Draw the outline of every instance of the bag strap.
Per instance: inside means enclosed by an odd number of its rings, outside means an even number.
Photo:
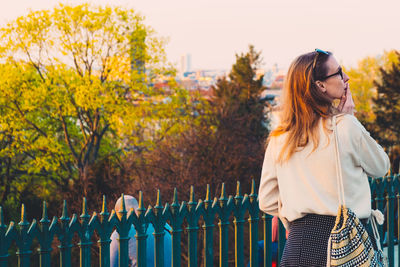
[[[379,232],[377,226],[376,217],[372,215],[371,216],[371,220],[370,218],[371,225],[373,232],[373,233],[378,250],[382,251],[380,241],[380,237]]]
[[[345,206],[345,199],[343,181],[341,164],[340,160],[339,149],[339,145],[337,129],[337,120],[336,122],[337,117],[333,115],[332,120],[333,128],[335,143],[335,154],[336,164],[337,184],[339,201],[339,205]]]

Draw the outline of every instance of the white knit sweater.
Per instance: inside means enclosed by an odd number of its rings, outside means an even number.
[[[322,119],[319,124],[320,138],[319,147],[313,152],[312,140],[304,149],[294,153],[290,159],[284,164],[275,163],[285,141],[286,134],[271,138],[265,154],[259,190],[259,205],[261,210],[274,216],[279,216],[288,229],[289,223],[310,213],[324,215],[332,215],[336,216],[338,207],[337,181],[333,131],[327,132],[323,130]],[[383,149],[376,142],[354,116],[350,115],[338,116],[337,126],[339,149],[344,183],[345,203],[359,218],[366,218],[370,216],[371,210],[371,200],[370,189],[367,176],[378,177],[384,176],[389,169],[389,158]]]

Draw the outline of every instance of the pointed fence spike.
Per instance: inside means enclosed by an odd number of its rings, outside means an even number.
[[[102,209],[101,214],[103,214],[107,213],[107,208],[106,197],[104,194],[103,196]]]
[[[42,220],[48,220],[47,208],[47,204],[46,201],[43,201],[43,209]]]
[[[216,197],[215,196],[212,204],[212,206],[217,205],[218,201],[218,198]]]
[[[20,226],[25,226],[29,225],[29,224],[26,219],[25,205],[23,204],[22,203],[21,210],[21,221],[19,223]]]
[[[178,201],[178,194],[177,189],[175,186],[173,195],[173,199],[172,203],[176,203],[177,205]]]
[[[124,196],[123,192],[121,196],[122,200],[122,210],[120,211],[125,212],[126,212],[126,209]]]
[[[26,222],[26,219],[25,206],[26,205],[22,204],[21,211],[21,222]]]
[[[139,191],[139,208],[138,206],[139,209],[143,209],[143,195],[142,191]]]
[[[252,179],[251,194],[252,195],[254,195],[256,191],[255,181],[256,180]]]
[[[241,186],[240,181],[237,181],[237,185],[236,196],[241,196],[242,194],[241,190]]]
[[[195,198],[194,187],[193,184],[190,188],[190,198],[189,202],[195,202]]]
[[[220,199],[226,199],[227,198],[226,193],[225,187],[225,183],[222,183],[221,194]]]
[[[86,197],[83,197],[82,211],[82,215],[88,215],[87,206],[87,202]]]
[[[210,201],[210,186],[211,185],[207,184],[206,192],[206,196],[205,200],[208,201]]]
[[[68,217],[67,202],[65,199],[63,202],[63,206],[62,217],[59,219],[67,219]]]
[[[157,191],[157,197],[156,206],[161,206],[161,194],[159,188]]]

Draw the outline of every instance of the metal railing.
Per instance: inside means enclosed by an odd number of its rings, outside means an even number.
[[[146,225],[151,223],[155,230],[154,234],[155,266],[163,266],[164,227],[168,221],[171,227],[172,249],[172,267],[181,266],[182,260],[181,250],[182,233],[187,233],[187,260],[189,266],[198,266],[198,233],[202,230],[204,238],[203,242],[204,267],[214,266],[214,258],[219,256],[219,266],[228,266],[228,248],[234,247],[234,258],[235,266],[244,266],[250,260],[250,266],[271,266],[272,260],[272,252],[271,232],[272,216],[260,213],[258,205],[255,183],[253,179],[250,194],[242,194],[240,183],[237,183],[236,196],[228,196],[223,183],[220,197],[212,199],[210,195],[210,189],[208,185],[205,199],[196,201],[193,187],[191,187],[189,202],[179,202],[176,188],[174,192],[172,202],[163,206],[159,190],[157,196],[157,201],[154,207],[144,208],[142,193],[139,194],[139,206],[136,214],[133,210],[127,211],[124,204],[121,212],[107,211],[106,199],[103,195],[103,204],[101,213],[95,212],[90,216],[87,210],[86,199],[83,200],[82,214],[78,217],[75,213],[70,219],[68,213],[67,204],[64,200],[62,214],[60,218],[55,217],[50,221],[47,214],[46,202],[43,203],[43,215],[39,221],[33,220],[30,224],[27,220],[24,205],[22,205],[21,220],[16,226],[13,221],[6,225],[3,219],[3,212],[0,206],[0,267],[8,266],[9,252],[14,241],[17,249],[18,266],[29,267],[32,259],[32,248],[34,240],[39,244],[38,253],[40,266],[44,267],[55,266],[51,262],[52,246],[56,236],[59,242],[59,257],[60,266],[66,267],[71,265],[71,249],[77,245],[80,251],[80,266],[86,267],[91,266],[91,247],[95,245],[92,241],[95,231],[98,237],[99,262],[100,266],[110,266],[110,236],[114,229],[119,233],[119,266],[128,266],[128,235],[132,224],[136,230],[137,254],[137,266],[141,267],[146,266]],[[389,266],[394,266],[394,248],[400,238],[400,219],[398,215],[400,211],[400,176],[392,176],[370,180],[373,207],[387,213],[387,238],[384,239],[384,226],[379,226],[382,244],[387,246]],[[281,257],[285,243],[285,230],[280,222],[278,238],[278,259]],[[263,262],[258,263],[258,245],[259,235],[264,242],[264,253]],[[245,256],[245,226],[248,226],[249,244],[249,260]],[[233,222],[235,243],[229,245],[229,227]],[[219,251],[214,251],[214,230],[219,232]],[[79,239],[78,243],[74,245],[73,238],[76,233]],[[400,249],[396,257],[400,264]],[[219,223],[217,228],[214,223],[217,217]],[[395,226],[398,230],[395,237]]]
[[[380,241],[383,246],[387,246],[387,254],[390,267],[395,266],[395,245],[399,246],[398,241],[400,237],[400,217],[397,215],[400,214],[400,175],[395,175],[393,176],[388,176],[383,178],[369,179],[372,197],[372,207],[379,210],[384,213],[385,217],[384,225],[378,226],[379,233],[381,238]],[[398,254],[396,255],[397,265],[398,267],[400,264],[400,249],[398,249]],[[397,232],[395,235],[395,228],[396,228]]]
[[[177,189],[174,193],[172,203],[162,206],[161,196],[158,190],[156,206],[144,209],[142,193],[139,194],[139,206],[136,214],[133,210],[127,211],[123,203],[123,209],[116,214],[114,210],[108,212],[106,208],[106,198],[103,196],[103,209],[98,215],[95,211],[91,217],[87,211],[86,198],[83,202],[82,213],[79,218],[75,214],[70,218],[68,214],[67,204],[64,200],[62,215],[59,219],[55,217],[50,221],[48,217],[46,203],[43,204],[43,216],[39,221],[33,220],[30,224],[26,219],[24,205],[22,205],[21,220],[16,226],[13,221],[8,225],[4,224],[2,209],[0,207],[0,267],[8,266],[9,252],[11,244],[15,241],[17,251],[18,265],[23,267],[30,266],[32,252],[31,248],[34,239],[38,240],[39,246],[38,252],[41,266],[46,267],[51,266],[51,258],[52,244],[56,235],[59,241],[60,266],[71,266],[71,249],[74,245],[72,239],[76,232],[80,240],[78,244],[80,251],[80,266],[86,267],[91,266],[91,255],[92,237],[95,230],[98,236],[99,256],[99,266],[110,266],[110,236],[115,228],[119,234],[119,266],[128,266],[128,236],[132,223],[136,230],[137,250],[137,263],[139,267],[146,266],[146,224],[151,223],[155,230],[154,234],[155,266],[165,266],[162,259],[164,228],[168,220],[171,227],[172,247],[172,266],[181,266],[181,243],[183,230],[187,231],[188,247],[188,266],[198,266],[198,252],[197,248],[200,217],[203,222],[202,229],[204,237],[204,266],[214,266],[214,257],[213,240],[215,216],[219,219],[219,258],[220,266],[228,266],[228,227],[231,223],[232,215],[235,235],[235,258],[236,266],[244,266],[246,262],[244,256],[244,238],[245,216],[248,212],[248,219],[250,250],[250,266],[258,266],[258,253],[257,249],[259,221],[259,210],[255,183],[253,179],[251,194],[242,195],[240,183],[237,184],[237,191],[235,196],[227,196],[224,184],[222,185],[221,196],[217,198],[211,199],[209,185],[207,189],[205,199],[196,201],[193,186],[191,188],[189,202],[178,203]],[[265,252],[271,251],[271,216],[263,214],[262,218],[264,227]],[[271,267],[271,256],[269,252],[263,264]],[[183,229],[184,220],[187,227]]]

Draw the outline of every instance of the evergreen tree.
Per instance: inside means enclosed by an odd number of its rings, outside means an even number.
[[[145,160],[131,158],[123,163],[126,168],[123,173],[135,178],[127,190],[136,196],[141,189],[145,202],[155,203],[155,188],[159,188],[162,195],[172,195],[174,187],[178,188],[180,198],[189,197],[190,185],[195,185],[196,196],[204,197],[206,192],[207,184],[210,185],[211,197],[220,195],[221,184],[225,183],[226,192],[235,192],[237,181],[241,182],[242,192],[250,192],[251,178],[258,182],[261,171],[264,155],[264,142],[268,132],[263,123],[265,119],[264,104],[260,100],[261,93],[265,89],[262,85],[262,77],[257,77],[256,72],[261,63],[260,53],[251,46],[247,53],[236,55],[236,61],[228,77],[220,79],[213,88],[214,96],[209,103],[200,98],[199,104],[193,107],[196,120],[191,120],[192,124],[187,130],[175,136],[169,136],[159,143],[157,148],[144,154]],[[214,231],[214,241],[218,242],[218,233]],[[198,251],[204,251],[202,244],[198,244]],[[187,241],[184,240],[183,252],[187,249]],[[215,258],[214,265],[218,265],[218,258]],[[230,257],[234,257],[232,249]],[[230,241],[234,243],[233,236]],[[186,264],[185,259],[182,265]]]
[[[196,185],[196,193],[203,194],[208,183],[216,191],[223,181],[227,189],[234,192],[237,180],[242,182],[244,192],[248,192],[251,182],[251,178],[258,180],[261,170],[264,154],[264,142],[268,132],[263,121],[265,120],[264,103],[260,101],[260,95],[265,88],[262,84],[262,77],[257,77],[256,71],[261,63],[260,53],[256,52],[251,45],[247,53],[236,56],[236,61],[228,77],[220,79],[213,88],[214,96],[209,103],[202,100],[199,105],[195,106],[197,118],[187,130],[175,136],[170,136],[162,141],[156,149],[146,154],[146,161],[138,165],[137,160],[132,158],[129,167],[132,171],[127,170],[125,173],[136,174],[139,179],[133,179],[141,184],[134,184],[132,190],[143,190],[146,196],[151,196],[150,192],[154,187],[162,189],[162,195],[170,195],[173,191],[173,187],[177,187],[184,192],[189,192],[189,185]]]
[[[371,128],[379,139],[382,145],[387,147],[399,144],[400,126],[400,63],[399,61],[392,63],[392,67],[385,69],[380,67],[380,79],[374,82],[377,92],[377,96],[373,100],[375,105],[373,109],[376,117],[375,126]],[[400,53],[396,52],[399,59],[400,59]]]
[[[262,122],[264,119],[264,105],[260,100],[260,95],[265,88],[262,84],[263,76],[257,77],[256,70],[261,66],[261,53],[256,51],[253,46],[249,46],[249,50],[246,54],[236,55],[236,62],[232,67],[231,73],[229,75],[229,79],[225,78],[219,80],[213,90],[215,95],[213,102],[217,110],[216,114],[219,122],[218,129],[222,135],[230,136],[239,134],[246,138],[253,138],[258,141],[263,140],[266,134],[266,130],[263,126]]]

